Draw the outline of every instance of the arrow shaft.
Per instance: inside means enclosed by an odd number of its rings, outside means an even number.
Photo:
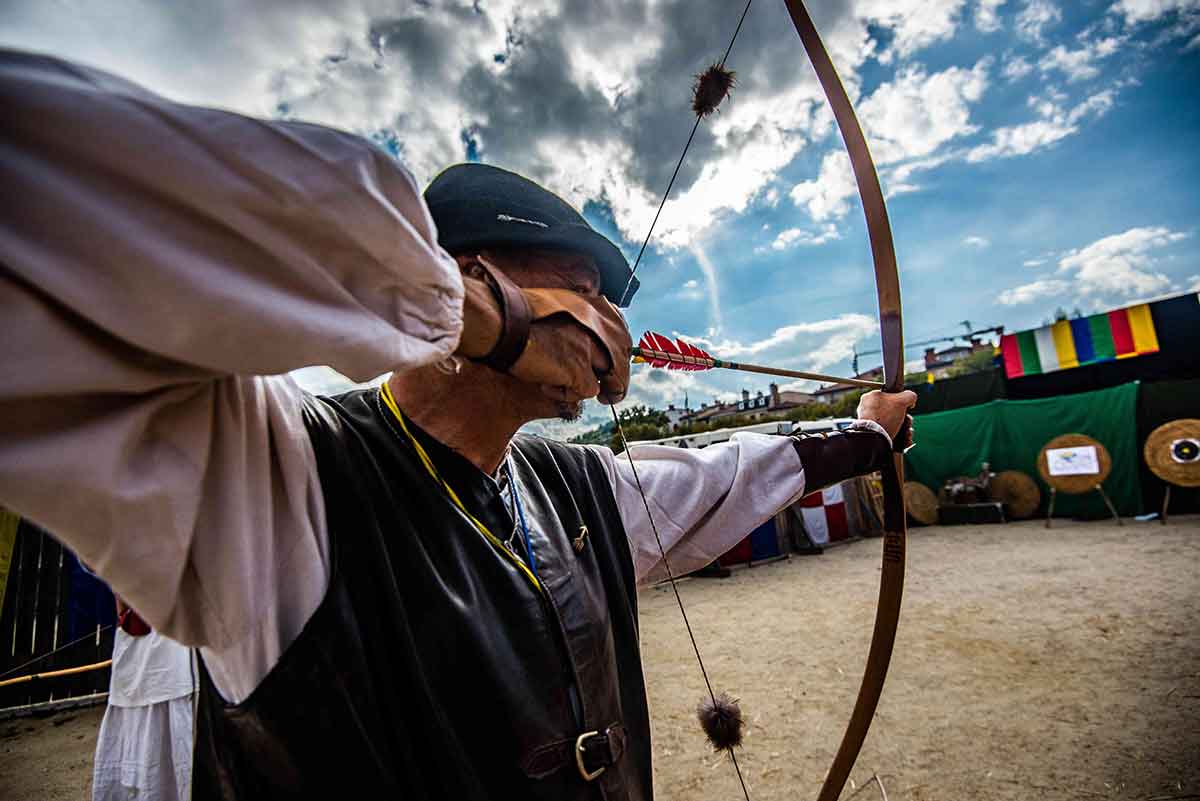
[[[884,385],[880,382],[854,378],[846,378],[802,371],[797,371],[729,361],[696,357],[645,348],[636,347],[632,349],[632,356],[655,361],[664,361],[707,368],[727,369],[793,378],[819,381],[839,385],[857,386],[872,389],[880,389]]]

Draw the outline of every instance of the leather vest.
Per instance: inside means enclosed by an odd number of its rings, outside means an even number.
[[[650,730],[638,640],[635,579],[631,555],[604,467],[590,450],[520,434],[513,442],[512,465],[530,533],[541,590],[468,521],[425,470],[374,389],[306,400],[305,415],[326,504],[332,563],[329,591],[301,633],[247,700],[237,706],[224,703],[201,664],[193,798],[238,799],[367,797],[417,799],[527,799],[641,801],[652,798]],[[474,515],[503,539],[515,525],[495,483],[464,459],[410,425],[447,482]],[[624,753],[598,777],[587,781],[575,759],[579,735],[612,727],[611,748]]]

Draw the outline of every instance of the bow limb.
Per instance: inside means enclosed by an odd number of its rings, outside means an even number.
[[[899,281],[892,233],[878,176],[863,133],[851,103],[802,0],[785,0],[790,16],[826,94],[846,146],[863,205],[873,256],[881,327],[885,392],[903,391],[903,338]],[[895,453],[891,470],[883,470],[884,530],[880,592],[873,633],[863,679],[847,729],[818,797],[818,801],[837,801],[864,742],[881,695],[895,640],[904,583],[906,544],[906,513],[903,494],[903,454]],[[902,430],[896,440],[902,442],[906,432]]]

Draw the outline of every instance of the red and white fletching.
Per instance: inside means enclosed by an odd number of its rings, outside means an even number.
[[[653,367],[663,367],[674,370],[696,371],[710,369],[712,358],[707,352],[680,339],[673,340],[667,336],[653,332],[646,332],[638,343],[638,347],[643,351],[643,359]],[[698,361],[707,359],[708,363]]]

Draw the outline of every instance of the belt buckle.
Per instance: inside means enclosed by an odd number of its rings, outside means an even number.
[[[593,730],[582,734],[577,738],[575,748],[575,760],[580,774],[585,781],[591,782],[604,773],[608,766],[602,766],[596,770],[589,772],[584,763],[584,744],[589,738],[601,736],[601,731]]]

